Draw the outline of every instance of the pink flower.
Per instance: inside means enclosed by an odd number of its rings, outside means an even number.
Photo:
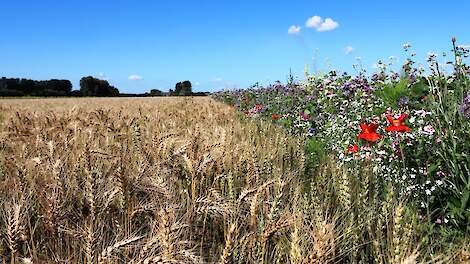
[[[433,125],[428,125],[424,127],[423,128],[423,134],[430,135],[430,136],[434,134],[435,133],[435,129],[431,126]]]
[[[310,120],[310,116],[307,114],[303,112],[300,112],[300,114],[302,121],[308,121]]]

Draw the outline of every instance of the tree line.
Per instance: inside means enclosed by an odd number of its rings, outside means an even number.
[[[72,83],[68,80],[62,80],[54,79],[42,81],[33,80],[21,78],[8,78],[2,77],[0,80],[0,97],[40,96],[71,97],[91,97],[95,96],[100,97],[136,97],[159,96],[204,96],[209,94],[204,92],[192,93],[192,85],[190,81],[177,82],[174,90],[170,89],[168,93],[161,91],[157,89],[153,89],[148,92],[142,94],[120,93],[119,89],[109,84],[108,81],[95,78],[91,76],[87,76],[80,79],[80,90],[72,90]]]
[[[0,96],[65,96],[69,95],[72,91],[72,83],[68,80],[62,80],[54,79],[46,81],[37,81],[28,79],[8,78],[3,77],[0,81]]]

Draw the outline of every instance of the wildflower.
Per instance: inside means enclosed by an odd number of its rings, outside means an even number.
[[[409,116],[406,114],[401,114],[398,119],[394,119],[391,115],[387,115],[387,120],[392,124],[386,128],[386,131],[389,132],[410,132],[410,128],[409,127],[405,125],[405,118]]]
[[[309,121],[310,117],[309,115],[303,112],[300,112],[300,116],[302,121]]]
[[[355,145],[351,146],[348,147],[347,150],[348,153],[357,153],[359,149],[356,143]]]
[[[406,106],[408,105],[410,101],[408,97],[407,96],[404,96],[400,97],[397,101],[397,105],[400,106]]]
[[[365,123],[361,123],[360,126],[360,127],[362,131],[358,136],[360,138],[365,140],[369,142],[374,142],[380,139],[381,137],[382,136],[375,132],[378,127],[378,125],[374,123],[370,124],[369,125]]]
[[[434,134],[435,133],[435,129],[430,125],[426,125],[428,126],[423,127],[423,131],[422,133],[427,135],[431,135],[430,136]]]
[[[410,43],[407,43],[403,44],[403,47],[405,51],[406,51],[411,48],[411,44]]]
[[[436,61],[434,60],[437,58],[437,54],[436,54],[432,52],[428,52],[427,54],[427,58],[428,62]]]
[[[385,150],[382,150],[375,152],[379,155],[383,156],[387,154]]]
[[[271,120],[277,120],[281,118],[282,116],[278,114],[272,114],[271,118],[273,119]]]
[[[308,135],[310,137],[315,135],[317,131],[316,130],[315,128],[309,128],[307,133],[307,137]]]
[[[431,114],[431,112],[428,112],[424,110],[417,110],[416,112],[415,110],[415,115],[421,117],[421,118],[426,117],[426,116]]]
[[[459,108],[459,112],[463,114],[467,119],[470,119],[470,92],[465,98],[462,103],[460,107]]]

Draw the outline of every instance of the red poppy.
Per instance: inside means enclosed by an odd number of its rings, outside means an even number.
[[[261,104],[256,104],[255,107],[256,110],[259,110],[263,108],[263,105]]]
[[[394,119],[391,115],[387,115],[387,119],[390,123],[391,125],[386,128],[386,131],[391,132],[409,132],[412,130],[407,126],[405,124],[405,118],[409,116],[406,114],[401,114],[398,119]]]
[[[278,114],[272,114],[272,120],[277,120],[281,118],[282,116]]]
[[[356,143],[355,145],[351,146],[348,147],[347,150],[348,153],[357,153],[359,149]]]
[[[360,126],[360,127],[362,131],[358,136],[360,138],[370,142],[374,142],[380,139],[381,137],[382,136],[375,132],[378,127],[378,125],[374,123],[370,124],[369,125],[365,123],[361,123]]]

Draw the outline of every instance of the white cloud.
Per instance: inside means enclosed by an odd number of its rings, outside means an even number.
[[[353,52],[354,48],[352,46],[348,46],[344,48],[344,53],[347,55],[351,54]]]
[[[307,28],[313,28],[320,32],[330,31],[336,29],[339,25],[339,23],[335,21],[331,18],[327,18],[324,20],[319,16],[314,16],[307,19],[307,20],[305,24]]]
[[[288,30],[288,34],[291,35],[296,35],[300,33],[301,29],[301,27],[300,26],[292,25]]]
[[[200,84],[200,83],[196,81],[194,84],[195,86],[199,86]]]
[[[218,77],[214,79],[213,82],[221,82],[224,80],[222,78]]]
[[[129,76],[128,75],[128,80],[142,80],[143,78],[143,77],[139,75],[134,74]]]
[[[306,27],[311,28],[319,28],[322,23],[322,18],[319,16],[312,16],[314,17],[310,17],[306,22]]]
[[[336,29],[339,25],[339,23],[330,18],[326,18],[324,22],[317,28],[317,31],[321,32],[330,31]]]

